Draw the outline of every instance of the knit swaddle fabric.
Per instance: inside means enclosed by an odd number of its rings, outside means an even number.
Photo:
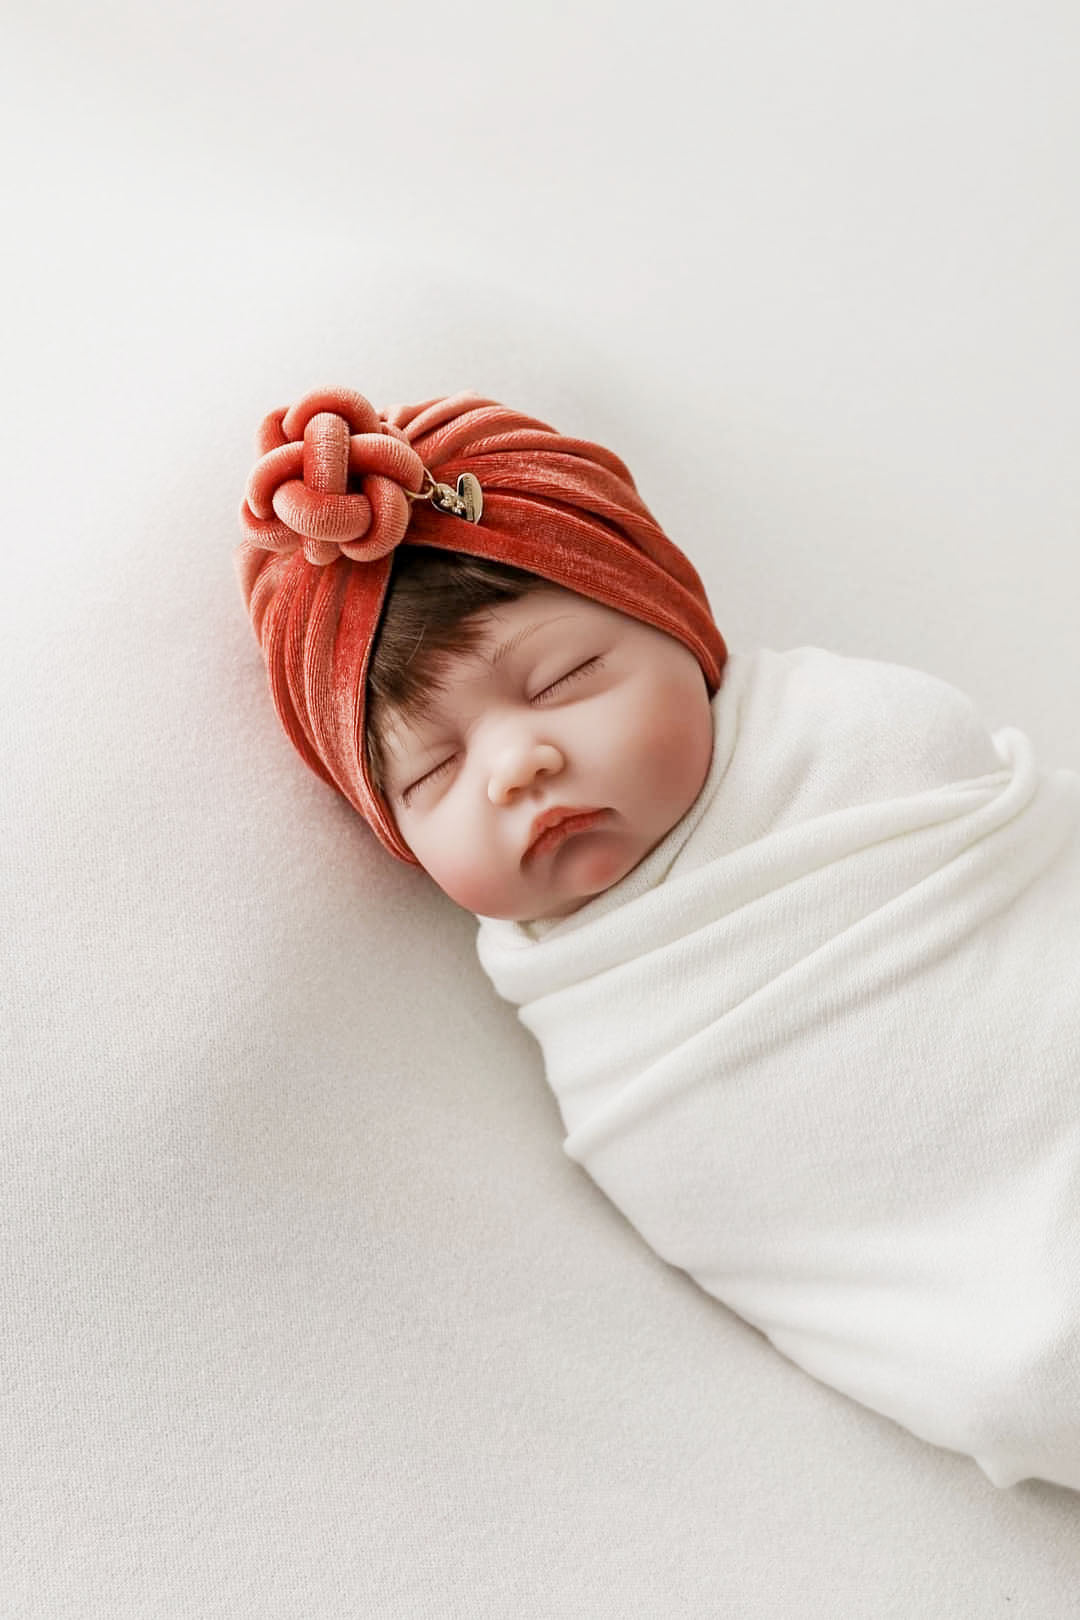
[[[805,1371],[935,1444],[972,1456],[995,1485],[1036,1477],[1080,1490],[1080,774],[1039,770],[1026,734],[1010,726],[989,734],[971,701],[946,682],[911,668],[809,648],[730,655],[712,705],[715,751],[695,805],[631,873],[568,917],[526,923],[479,917],[480,965],[539,1043],[566,1129],[565,1147],[654,1249],[749,1322]]]

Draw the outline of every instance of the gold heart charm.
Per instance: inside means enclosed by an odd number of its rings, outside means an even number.
[[[453,515],[477,524],[482,514],[483,502],[482,489],[476,476],[467,472],[459,475],[456,490],[447,484],[438,482],[425,467],[422,488],[417,492],[406,489],[402,491],[410,501],[430,501],[434,508],[449,515]]]
[[[430,497],[433,507],[447,514],[456,516],[475,523],[479,522],[483,506],[481,486],[473,474],[467,472],[459,475],[456,490],[447,484],[434,482]]]
[[[460,475],[457,482],[457,496],[464,508],[461,514],[468,522],[478,523],[482,514],[483,504],[482,490],[477,478],[471,473],[467,472]]]

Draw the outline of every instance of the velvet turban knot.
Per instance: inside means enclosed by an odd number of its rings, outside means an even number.
[[[309,768],[348,799],[390,853],[411,865],[419,864],[397,831],[391,809],[368,779],[363,742],[367,669],[398,544],[419,545],[465,553],[519,567],[671,634],[695,653],[712,696],[718,688],[727,652],[700,579],[687,557],[666,537],[642,502],[626,464],[601,445],[563,435],[533,418],[470,391],[379,411],[363,396],[346,388],[317,390],[263,418],[256,440],[259,457],[249,477],[240,515],[244,538],[233,559],[242,595],[265,660],[273,703],[289,738]],[[472,474],[481,489],[482,515],[474,522],[459,499],[463,474]]]

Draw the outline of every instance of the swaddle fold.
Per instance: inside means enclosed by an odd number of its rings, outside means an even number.
[[[1040,770],[1029,737],[1012,726],[989,733],[970,699],[943,680],[906,667],[809,648],[730,655],[712,706],[715,750],[698,799],[662,842],[620,882],[568,917],[525,924],[480,917],[476,948],[484,971],[538,1041],[566,1129],[565,1147],[658,1254],[744,1318],[806,1372],[935,1444],[970,1455],[997,1486],[1033,1476],[1080,1490],[1080,772]]]

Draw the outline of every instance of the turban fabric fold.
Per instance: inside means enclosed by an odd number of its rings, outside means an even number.
[[[263,418],[256,440],[259,458],[249,477],[240,513],[243,540],[234,555],[236,575],[268,672],[271,697],[288,737],[311,770],[345,796],[395,858],[420,865],[398,832],[389,806],[367,777],[364,744],[366,675],[398,544],[461,552],[521,568],[669,633],[695,653],[711,695],[718,689],[727,652],[698,574],[686,556],[667,538],[641,500],[626,464],[599,444],[562,435],[542,422],[470,391],[379,411],[356,391],[327,387]],[[440,508],[430,498],[433,482],[453,487],[462,474],[473,474],[483,493],[479,522]]]

